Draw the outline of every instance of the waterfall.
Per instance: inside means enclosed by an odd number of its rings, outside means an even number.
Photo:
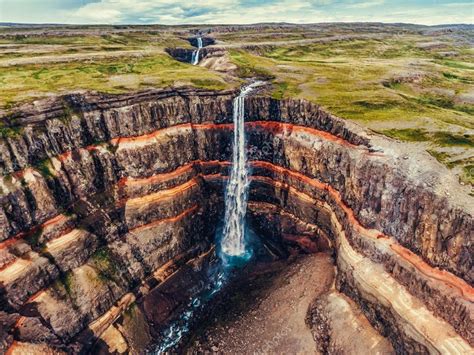
[[[198,49],[194,51],[193,51],[192,55],[192,59],[191,61],[192,65],[197,65],[199,62],[199,55],[201,48],[202,50],[203,45],[202,38],[200,37],[197,38]]]
[[[245,238],[245,218],[247,206],[248,184],[249,186],[248,177],[244,122],[245,114],[245,97],[257,86],[262,82],[255,82],[242,88],[239,96],[234,99],[233,106],[234,135],[233,144],[233,157],[231,175],[227,186],[225,198],[225,215],[223,233],[221,241],[221,251],[226,255],[232,257],[244,256],[247,254]]]
[[[162,341],[150,352],[156,355],[166,353],[178,346],[192,328],[196,317],[198,319],[209,303],[228,283],[232,276],[231,270],[237,266],[245,264],[253,254],[252,247],[252,240],[255,236],[251,233],[246,237],[244,222],[247,204],[248,176],[246,160],[246,150],[244,125],[245,111],[245,97],[257,86],[261,85],[261,82],[255,82],[242,88],[239,96],[234,99],[233,106],[234,133],[233,146],[233,158],[231,176],[226,190],[225,201],[225,218],[223,232],[218,234],[220,238],[216,241],[222,262],[211,266],[208,271],[208,282],[201,284],[196,293],[189,302],[181,315],[161,331]]]

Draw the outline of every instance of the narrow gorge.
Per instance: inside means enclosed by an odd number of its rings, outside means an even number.
[[[14,354],[111,353],[152,353],[182,347],[181,332],[194,330],[190,312],[204,315],[211,310],[202,299],[211,299],[223,284],[216,236],[227,233],[243,237],[242,217],[267,254],[284,258],[301,254],[326,253],[336,274],[325,294],[318,298],[308,310],[307,319],[320,353],[335,353],[347,346],[340,338],[344,332],[352,346],[400,354],[467,354],[473,352],[474,282],[472,237],[474,228],[472,198],[442,165],[425,152],[415,152],[402,143],[375,134],[337,117],[308,101],[270,98],[263,85],[240,96],[245,106],[233,105],[240,91],[185,88],[144,90],[120,95],[74,94],[40,100],[24,105],[3,121],[10,123],[0,143],[0,326],[2,330],[0,352]],[[231,216],[226,209],[226,195],[232,194],[227,182],[234,177],[241,180],[248,192],[248,201],[234,201],[238,211],[247,214]],[[224,245],[228,254],[243,254],[238,245]],[[245,139],[239,140],[237,123],[245,129]],[[237,176],[244,166],[248,167],[248,176]],[[311,279],[302,266],[302,280]]]

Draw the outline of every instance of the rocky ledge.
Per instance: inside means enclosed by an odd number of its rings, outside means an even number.
[[[228,74],[235,74],[238,68],[232,61],[228,52],[223,46],[215,45],[215,40],[210,37],[201,37],[203,46],[199,52],[199,65],[215,71],[224,72]],[[194,49],[177,47],[166,48],[166,52],[172,57],[180,62],[191,63],[193,59],[193,54],[195,53],[198,46],[197,37],[188,38],[188,40],[195,48]]]
[[[223,209],[223,189],[229,170],[232,148],[232,91],[216,92],[186,88],[149,91],[116,96],[94,94],[72,95],[36,102],[5,118],[0,143],[0,303],[1,350],[16,353],[80,353],[94,348],[112,352],[142,352],[156,336],[156,331],[192,292],[200,276],[185,277],[193,267],[211,260],[214,234]],[[415,152],[397,142],[375,135],[324,111],[318,106],[302,100],[277,100],[255,95],[246,100],[246,124],[251,180],[248,215],[251,225],[271,245],[285,252],[333,251],[337,270],[335,289],[316,303],[311,316],[320,326],[313,329],[321,351],[336,351],[342,340],[333,330],[341,307],[345,307],[368,336],[399,353],[466,353],[473,352],[474,282],[472,237],[474,228],[472,198],[446,169],[425,153]]]

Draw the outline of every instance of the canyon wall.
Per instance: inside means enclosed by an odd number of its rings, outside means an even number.
[[[3,120],[0,154],[0,299],[1,348],[12,352],[80,352],[93,347],[108,350],[141,352],[156,334],[156,329],[180,304],[167,289],[173,287],[175,276],[208,257],[223,206],[223,189],[229,170],[232,148],[232,91],[217,92],[182,88],[158,90],[115,96],[93,94],[71,95],[30,104]],[[327,113],[318,106],[302,100],[276,100],[257,95],[246,100],[246,125],[251,173],[249,220],[262,236],[304,252],[334,249],[337,267],[337,289],[352,298],[376,331],[388,338],[398,353],[472,352],[473,299],[472,238],[474,228],[472,199],[445,169],[425,153],[413,152],[401,144],[366,132],[359,127]],[[192,279],[182,287],[192,289]]]

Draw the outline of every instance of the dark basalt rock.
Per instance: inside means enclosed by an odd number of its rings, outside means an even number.
[[[211,37],[205,36],[201,36],[203,48],[204,47],[216,44],[215,43],[215,39]],[[191,37],[187,39],[191,44],[193,46],[198,48],[197,37]]]
[[[166,52],[175,59],[181,62],[191,63],[192,59],[193,53],[196,49],[181,48],[166,48]],[[200,50],[199,58],[201,60],[209,56],[216,55],[221,55],[223,49],[217,48],[207,48],[205,47]]]
[[[192,59],[193,53],[196,49],[180,48],[166,48],[166,52],[172,57],[180,62],[191,63]]]
[[[223,191],[232,149],[232,100],[237,91],[213,91],[183,88],[154,90],[122,95],[74,94],[25,105],[13,116],[17,134],[0,139],[0,243],[0,295],[4,312],[0,314],[0,323],[9,335],[1,338],[6,349],[14,339],[34,343],[38,333],[49,334],[59,348],[77,352],[96,346],[107,349],[102,336],[106,330],[126,338],[132,348],[142,351],[153,336],[152,328],[170,317],[174,313],[155,309],[157,305],[168,305],[170,309],[179,309],[181,303],[170,290],[177,286],[169,276],[211,248],[217,225],[223,210]],[[474,226],[471,207],[459,193],[461,187],[452,187],[449,196],[443,193],[448,174],[422,153],[407,161],[403,146],[374,136],[304,100],[278,100],[256,95],[247,98],[245,105],[252,178],[250,191],[249,221],[261,233],[268,236],[270,246],[279,254],[333,250],[338,258],[343,232],[355,254],[378,265],[430,311],[472,344],[474,340],[470,334],[474,310],[457,288],[440,280],[435,266],[451,273],[461,291],[468,293],[474,280],[471,237]],[[427,351],[422,332],[419,340],[403,331],[406,321],[398,318],[388,305],[375,296],[369,299],[362,286],[351,278],[353,264],[341,269],[337,287],[356,301],[373,325],[384,335],[388,333],[398,351]],[[383,243],[384,233],[409,255],[401,257]],[[17,314],[27,315],[31,331],[14,325]],[[371,239],[363,235],[360,228],[375,229],[379,236]],[[125,315],[132,307],[133,298],[138,306]],[[429,172],[431,187],[424,180]],[[409,260],[410,253],[422,258]]]

